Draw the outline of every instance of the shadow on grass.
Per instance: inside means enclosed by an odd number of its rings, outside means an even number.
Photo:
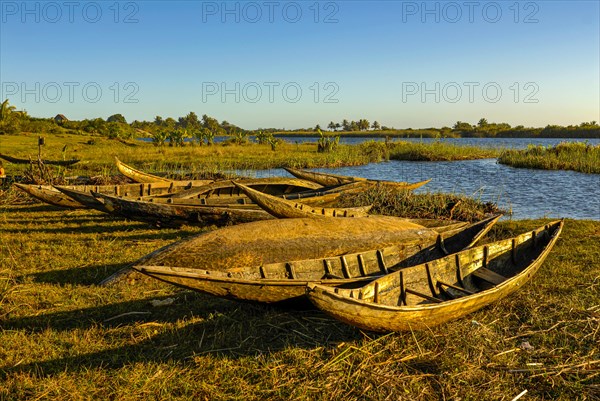
[[[66,223],[75,224],[79,224],[83,225],[88,224],[96,224],[101,223],[109,221],[101,215],[79,216],[71,216],[60,214],[62,215],[40,217],[36,216],[31,218],[12,218],[7,219],[10,223],[14,224],[21,223],[28,223],[34,221],[37,223],[54,224],[62,224]]]
[[[0,210],[3,210],[7,212],[19,213],[24,212],[33,212],[37,213],[42,212],[65,211],[71,211],[75,209],[63,208],[46,204],[40,203],[34,203],[30,204],[11,205],[13,204],[0,205]]]
[[[142,342],[92,353],[14,366],[0,366],[0,377],[26,372],[38,376],[50,376],[70,372],[79,372],[95,368],[118,369],[124,366],[142,362],[166,363],[172,361],[179,363],[194,363],[194,357],[209,354],[224,358],[241,358],[279,351],[291,346],[299,348],[331,347],[343,341],[351,341],[361,337],[357,330],[328,318],[316,310],[287,309],[280,306],[258,305],[225,300],[189,292],[182,292],[176,296],[176,301],[172,306],[155,308],[149,305],[148,299],[25,318],[10,319],[3,325],[6,330],[25,330],[39,332],[49,329],[63,331],[96,327],[121,329],[125,326],[132,326],[132,330],[152,332],[163,324],[193,319],[188,325],[175,329],[168,329]],[[143,327],[146,322],[148,329]]]
[[[35,316],[3,319],[2,328],[6,330],[24,330],[30,333],[42,332],[49,329],[55,331],[66,331],[76,329],[86,329],[96,326],[101,326],[105,328],[111,328],[131,323],[152,321],[165,323],[172,322],[192,314],[192,310],[184,305],[185,302],[197,303],[206,297],[200,294],[185,292],[176,295],[177,301],[174,305],[169,307],[155,308],[150,305],[150,299],[137,300],[75,310],[71,311],[51,313]],[[205,305],[219,306],[215,299],[210,302],[204,302]],[[163,300],[170,297],[168,296],[150,298],[154,300]],[[203,305],[197,312],[201,312],[206,309]],[[113,318],[122,314],[129,314],[119,318]]]
[[[80,227],[72,226],[56,228],[49,227],[31,228],[27,229],[26,232],[32,234],[90,234],[105,233],[109,234],[112,233],[125,232],[138,229],[146,229],[151,228],[143,225],[137,226],[133,226],[129,225],[125,226],[112,226],[91,225]],[[24,233],[22,229],[3,229],[3,232],[10,234]],[[65,221],[64,224],[75,224],[73,221]]]
[[[103,279],[126,267],[131,263],[121,263],[119,264],[108,264],[70,268],[70,269],[48,271],[25,275],[20,277],[31,277],[35,282],[42,283],[64,285],[81,285],[85,286],[99,284]],[[17,277],[18,282],[21,279]]]
[[[2,233],[11,234],[22,234],[26,232],[29,234],[79,234],[83,235],[88,234],[113,234],[124,233],[124,235],[119,235],[119,239],[124,240],[136,241],[145,240],[174,240],[179,239],[185,236],[198,234],[201,231],[190,231],[185,229],[173,230],[167,231],[147,224],[135,222],[137,223],[129,223],[125,225],[87,225],[78,227],[72,226],[56,228],[50,227],[30,228],[25,230],[21,229],[2,229]],[[65,221],[62,223],[71,224],[75,223],[71,221]],[[146,231],[140,235],[139,231]],[[91,223],[95,222],[86,222],[86,224]],[[102,224],[102,221],[97,222]]]

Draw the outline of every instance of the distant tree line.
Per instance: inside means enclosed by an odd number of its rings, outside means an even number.
[[[561,126],[557,125],[548,125],[542,128],[526,127],[519,125],[512,128],[510,124],[504,123],[489,123],[486,118],[481,118],[477,124],[473,125],[461,121],[457,121],[450,132],[460,137],[495,137],[506,138],[529,137],[552,138],[567,138],[571,137],[576,138],[600,138],[600,127],[596,121],[584,122],[578,125]]]
[[[69,120],[59,115],[53,118],[37,118],[29,116],[26,111],[17,111],[15,107],[10,105],[8,99],[0,104],[0,134],[17,134],[23,132],[30,132],[44,134],[58,134],[63,133],[99,135],[117,139],[132,139],[138,137],[151,137],[156,145],[161,146],[168,142],[172,146],[181,146],[186,138],[191,138],[202,144],[212,144],[215,136],[222,135],[247,135],[248,131],[242,129],[226,121],[219,123],[216,119],[204,114],[200,120],[195,112],[191,112],[176,120],[170,117],[164,119],[157,115],[153,121],[134,121],[129,124],[121,113],[114,114],[105,119],[101,118],[78,120]]]
[[[194,111],[178,118],[156,116],[153,121],[135,121],[128,123],[122,114],[114,114],[105,119],[101,118],[78,120],[80,121],[57,118],[38,118],[29,116],[27,112],[16,110],[7,99],[0,104],[0,134],[17,134],[21,132],[29,132],[43,134],[56,134],[63,133],[99,135],[111,138],[128,139],[140,137],[151,138],[157,146],[181,146],[188,137],[200,145],[212,145],[216,136],[226,135],[231,136],[234,143],[245,143],[249,135],[271,136],[278,133],[318,134],[322,129],[318,123],[314,128],[287,129],[275,128],[261,128],[253,131],[243,129],[226,121],[220,122],[216,119],[205,114],[200,119]],[[487,118],[482,118],[475,124],[458,120],[452,127],[414,129],[410,128],[398,129],[381,125],[377,120],[371,123],[366,119],[336,122],[332,121],[326,126],[329,130],[340,134],[353,135],[372,135],[402,137],[501,137],[506,138],[529,137],[552,138],[600,138],[600,127],[597,121],[583,122],[578,125],[561,126],[551,125],[541,128],[518,126],[513,127],[509,124],[488,122]]]
[[[368,131],[369,129],[378,130],[382,129],[381,125],[376,120],[372,124],[366,119],[360,119],[357,121],[349,121],[345,118],[341,123],[332,121],[328,124],[327,128],[332,131],[336,131],[340,130],[349,132],[358,131]],[[316,131],[321,128],[318,124],[315,128],[315,132]],[[387,127],[384,128],[388,129]]]

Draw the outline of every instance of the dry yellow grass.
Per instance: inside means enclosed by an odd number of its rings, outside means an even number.
[[[140,223],[113,220],[93,211],[64,211],[40,204],[0,205],[0,400],[46,399],[61,400],[117,399],[122,400],[231,399],[248,400],[313,399],[334,400],[360,399],[375,400],[511,400],[527,389],[526,400],[594,400],[600,398],[600,222],[567,220],[561,239],[533,281],[511,297],[462,319],[424,332],[373,335],[339,323],[314,310],[293,310],[233,302],[189,292],[149,279],[130,279],[105,288],[96,285],[100,280],[147,253],[183,237],[199,232],[197,228],[158,231]],[[490,237],[502,238],[542,225],[540,221],[501,222]],[[174,298],[171,306],[152,307],[150,301]]]

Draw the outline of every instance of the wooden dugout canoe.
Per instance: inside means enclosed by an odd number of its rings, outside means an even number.
[[[192,188],[206,185],[212,183],[212,180],[192,180],[188,181],[178,181],[130,184],[110,185],[81,185],[61,186],[55,185],[54,188],[87,207],[96,209],[98,205],[97,199],[92,195],[91,191],[110,195],[130,197],[158,196],[171,194]]]
[[[313,182],[295,178],[277,177],[272,177],[268,178],[259,178],[240,181],[245,185],[259,191],[273,195],[292,195],[302,192],[318,190],[323,188],[321,185]],[[238,188],[234,185],[233,180],[223,180],[202,187],[189,189],[170,196],[175,199],[205,198],[218,196],[223,197],[234,197],[245,196],[242,190]]]
[[[563,221],[556,221],[528,233],[509,239],[494,242],[426,263],[404,269],[376,280],[360,288],[354,289],[336,289],[315,283],[308,284],[307,296],[316,306],[335,318],[363,329],[374,331],[397,331],[422,330],[466,315],[507,296],[521,287],[535,274],[558,239],[563,226]]]
[[[275,217],[280,218],[293,218],[312,217],[316,218],[335,217],[363,217],[367,215],[372,206],[348,208],[333,208],[310,206],[303,203],[288,200],[260,192],[235,181],[234,185],[240,189],[253,201],[263,209]]]
[[[208,206],[232,208],[238,206],[245,209],[249,208],[263,210],[243,193],[239,197],[229,192],[213,193],[209,196],[189,199],[174,199],[167,196],[179,191],[207,185],[205,180],[198,181],[175,181],[168,183],[143,183],[135,184],[96,186],[54,186],[60,191],[69,197],[87,207],[105,212],[110,212],[106,209],[103,201],[93,196],[93,192],[116,196],[122,196],[131,200],[141,201],[178,206]],[[325,191],[311,190],[283,196],[295,196],[302,197],[307,204],[326,205],[336,201],[340,194],[335,191]],[[192,223],[199,223],[197,220]]]
[[[2,154],[0,154],[0,158],[12,163],[17,164],[34,164],[39,161],[36,159],[25,159],[17,158]],[[47,160],[43,159],[41,162],[48,165],[69,166],[77,163],[81,160],[77,159],[63,160]]]
[[[218,197],[186,199],[180,199],[149,197],[140,197],[136,198],[129,198],[129,200],[136,201],[142,201],[170,206],[195,206],[204,207],[209,206],[231,208],[242,208],[248,210],[265,210],[257,204],[253,203],[251,199],[243,197],[239,198]],[[460,228],[469,224],[466,222],[453,220],[421,219],[402,218],[392,217],[397,220],[433,229],[440,233]],[[322,205],[331,203],[336,198],[331,198],[332,194],[321,195],[310,198],[306,198],[302,201],[309,205],[322,208]],[[110,213],[104,206],[104,203],[97,199],[95,199],[101,206],[101,208],[90,206],[96,209]],[[192,225],[203,224],[194,219],[185,223]],[[66,194],[71,196],[75,199],[79,200],[76,194],[65,190]],[[336,209],[340,211],[346,209]]]
[[[118,170],[122,174],[138,183],[168,182],[172,182],[173,180],[146,173],[140,170],[134,168],[122,162],[115,156],[115,162]]]
[[[238,207],[246,209],[250,209],[263,210],[247,196],[220,196],[216,195],[205,198],[179,199],[165,198],[160,197],[160,193],[170,189],[172,185],[178,182],[171,183],[151,183],[129,184],[117,186],[54,186],[60,191],[67,196],[88,208],[98,210],[107,213],[111,213],[105,206],[103,200],[95,197],[91,192],[104,193],[102,194],[117,196],[121,194],[130,200],[152,202],[152,203],[176,206],[207,206],[233,208]],[[304,198],[306,203],[313,205],[318,205],[322,206],[335,202],[340,193],[327,193],[319,195],[322,192],[310,192],[311,197]],[[187,224],[202,224],[198,220],[193,220]],[[148,193],[158,193],[159,195],[148,195]],[[309,193],[301,193],[306,197]],[[141,194],[145,194],[145,196],[137,196]],[[174,226],[180,225],[174,222]],[[173,191],[178,189],[176,186]]]
[[[164,248],[135,263],[133,268],[144,274],[178,286],[214,295],[233,299],[271,303],[304,298],[308,282],[316,282],[334,286],[356,286],[394,270],[422,261],[428,261],[446,255],[449,249],[460,250],[470,246],[490,229],[500,215],[444,234],[409,223],[394,232],[387,232],[383,238],[374,239],[375,235],[363,235],[347,222],[361,220],[359,225],[367,230],[376,226],[385,226],[386,218],[382,216],[370,216],[356,219],[289,219],[278,221],[288,226],[300,223],[327,226],[321,233],[326,234],[328,229],[342,224],[342,230],[337,227],[336,237],[322,235],[319,244],[318,257],[304,260],[293,258],[298,252],[298,245],[290,242],[296,249],[290,252],[269,250],[262,263],[257,263],[258,250],[251,246],[243,252],[235,252],[238,259],[215,257],[199,261],[175,258],[171,247]],[[185,253],[190,247],[190,242],[175,246],[177,253]],[[237,227],[247,229],[252,223]],[[351,233],[343,233],[343,229],[350,229]],[[356,252],[357,248],[369,249]],[[398,226],[399,218],[393,223]],[[199,253],[199,248],[195,247],[194,251]]]
[[[381,184],[393,186],[398,189],[413,190],[422,186],[431,181],[431,179],[414,183],[377,180],[372,180],[361,177],[346,176],[327,173],[313,172],[305,170],[290,168],[285,168],[289,173],[298,178],[315,182],[325,186],[331,185],[335,185],[353,182],[363,182],[371,184]]]
[[[290,201],[284,198],[274,197],[260,192],[236,183],[245,193],[263,209],[272,215],[279,218],[328,217],[365,217],[372,206],[353,208],[330,208],[319,206],[318,203],[310,204],[306,203],[312,199],[303,200],[302,203]],[[450,220],[422,219],[414,219],[406,218],[405,221],[423,226],[428,228],[432,228],[439,232],[442,232],[466,226],[469,223]]]
[[[16,183],[14,183],[15,186],[32,197],[45,203],[55,206],[72,209],[79,209],[86,207],[62,193],[51,186],[47,185],[31,185]]]
[[[217,197],[193,199],[177,199],[149,197],[127,198],[130,201],[141,201],[161,205],[176,207],[183,206],[204,208],[209,207],[233,209],[240,208],[246,210],[266,211],[248,198],[223,198]],[[392,217],[395,219],[433,229],[440,233],[460,228],[465,226],[469,223],[453,220],[421,219],[402,218]],[[323,208],[322,204],[328,204],[335,200],[335,198],[330,198],[333,194],[306,198],[305,202],[315,207]],[[194,225],[205,225],[204,221],[199,221],[195,218],[185,221],[179,218],[166,225],[167,217],[163,216],[161,220],[163,226],[168,227],[176,227],[183,224]],[[103,200],[94,198],[98,204],[89,207],[108,213],[112,213],[112,211],[106,209]],[[65,191],[66,194],[72,196],[73,199],[80,200],[78,196],[71,191]],[[144,220],[152,222],[152,219]],[[335,209],[338,210],[346,210],[344,209]],[[83,197],[87,197],[85,193]]]
[[[121,198],[109,195],[92,192],[103,204],[103,208],[109,213],[133,220],[148,222],[161,227],[177,227],[185,224],[205,226],[212,225],[223,226],[274,218],[263,210],[252,205],[245,207],[241,205],[195,206],[139,201],[128,198]]]
[[[320,187],[315,189],[299,190],[298,188],[292,189],[299,192],[291,192],[283,186],[280,186],[281,181],[270,182],[266,182],[266,187],[270,192],[279,193],[276,196],[286,199],[301,199],[303,203],[314,206],[328,207],[334,204],[342,194],[353,193],[364,189],[364,185],[358,182],[329,187]],[[193,190],[193,194],[185,193],[173,195],[163,195],[151,197],[144,197],[140,200],[163,202],[165,199],[169,202],[185,204],[202,205],[243,204],[253,204],[254,202],[241,190],[234,187],[235,191],[230,187],[215,190],[203,191]],[[264,189],[265,185],[264,181],[258,183],[256,186],[254,182],[241,181],[243,184]],[[274,183],[275,187],[270,186]]]

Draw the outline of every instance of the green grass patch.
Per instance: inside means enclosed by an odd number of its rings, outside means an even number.
[[[412,191],[399,191],[384,185],[378,185],[357,194],[344,194],[339,201],[339,207],[351,207],[373,205],[370,213],[375,214],[425,219],[436,219],[455,220],[473,222],[480,220],[490,214],[506,213],[495,204],[490,202],[484,203],[478,200],[462,195],[439,193],[423,193],[417,194]]]
[[[392,142],[389,152],[389,158],[393,160],[426,161],[449,161],[494,158],[500,154],[500,151],[496,149],[456,145],[437,141],[430,143],[418,143],[402,141]]]
[[[241,145],[232,143],[216,144],[212,146],[187,145],[182,147],[157,147],[149,143],[138,141],[125,141],[96,136],[59,134],[46,136],[46,143],[41,150],[44,159],[59,160],[76,158],[82,161],[70,167],[46,166],[54,176],[93,175],[110,176],[118,173],[114,164],[114,155],[126,163],[148,172],[164,172],[175,176],[183,174],[199,176],[223,171],[265,169],[288,167],[310,168],[360,165],[391,159],[414,160],[462,160],[470,158],[493,157],[495,151],[440,143],[424,144],[417,144],[406,142],[393,142],[389,143],[370,141],[357,145],[338,145],[335,150],[328,152],[318,152],[317,143],[306,143],[300,144],[284,142],[277,145],[276,150],[272,150],[269,144],[250,143]],[[0,135],[0,147],[4,153],[14,157],[37,159],[37,135],[32,134]],[[23,175],[27,166],[3,162],[8,175]]]
[[[593,145],[583,142],[564,142],[555,146],[549,147],[530,145],[527,149],[521,150],[507,150],[502,153],[498,160],[500,163],[519,168],[527,168],[557,170],[572,170],[584,173],[591,173],[600,174],[600,145]]]
[[[82,399],[159,400],[208,399],[214,400],[347,399],[429,400],[434,399],[512,399],[526,389],[528,400],[598,399],[600,314],[600,222],[568,220],[556,246],[532,281],[508,298],[463,318],[424,332],[381,334],[364,333],[313,310],[293,310],[229,301],[191,292],[136,275],[106,288],[96,285],[101,279],[151,251],[202,230],[188,227],[178,230],[154,230],[143,224],[112,219],[91,210],[66,211],[39,204],[0,205],[0,400],[46,399],[61,400]],[[506,238],[541,225],[548,220],[500,222],[487,239]],[[172,306],[152,307],[149,301],[173,298]]]

